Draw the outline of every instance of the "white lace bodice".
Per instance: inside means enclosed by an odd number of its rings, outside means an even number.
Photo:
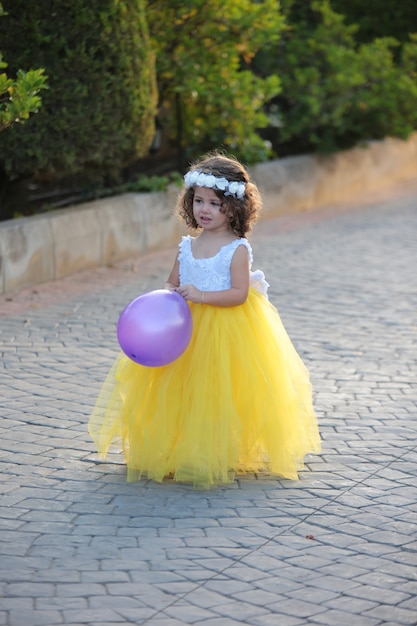
[[[179,247],[179,272],[180,284],[192,284],[202,291],[219,291],[231,288],[231,278],[230,271],[231,263],[234,253],[241,244],[247,249],[249,260],[249,266],[251,270],[253,259],[252,250],[248,241],[244,238],[237,239],[223,246],[214,256],[207,258],[194,258],[192,251],[192,245],[193,237],[187,235],[182,238]],[[251,284],[260,291],[266,295],[268,284],[265,280],[263,272],[259,270],[255,272],[251,272]]]

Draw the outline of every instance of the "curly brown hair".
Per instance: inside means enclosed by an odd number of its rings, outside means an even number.
[[[251,181],[248,173],[242,164],[233,157],[214,152],[207,155],[191,165],[190,171],[198,170],[206,174],[210,174],[216,177],[225,178],[230,182],[242,182],[246,184],[244,197],[240,199],[230,196],[225,196],[223,190],[213,189],[222,202],[220,210],[228,216],[230,229],[237,237],[246,237],[251,230],[260,213],[262,206],[262,198],[256,185]],[[184,188],[178,199],[177,208],[178,213],[188,227],[198,231],[199,227],[193,214],[194,187]]]

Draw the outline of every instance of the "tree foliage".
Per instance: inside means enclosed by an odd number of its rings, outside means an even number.
[[[14,123],[18,122],[22,123],[29,118],[30,114],[38,112],[41,104],[41,99],[39,92],[46,87],[47,78],[44,74],[43,68],[34,70],[24,71],[20,69],[17,71],[16,78],[11,78],[4,72],[0,72],[0,131],[3,131]],[[5,70],[7,67],[0,50],[0,70]],[[0,17],[6,15],[0,2],[0,4]]]
[[[417,2],[414,0],[402,0],[399,2],[395,2],[376,0],[368,0],[365,2],[362,0],[332,0],[332,8],[336,11],[346,16],[347,23],[355,23],[358,27],[356,38],[358,42],[372,42],[375,38],[386,37],[393,37],[401,42],[408,41],[408,35],[417,30]]]
[[[315,0],[307,6],[287,0],[284,4],[288,27],[271,62],[270,71],[277,71],[281,78],[282,92],[270,108],[270,116],[276,127],[269,134],[277,151],[282,154],[317,151],[331,151],[352,146],[362,141],[382,138],[390,135],[405,138],[417,127],[417,84],[416,79],[417,41],[414,35],[402,48],[397,63],[394,56],[399,44],[393,37],[374,38],[370,43],[358,44],[356,38],[358,26],[347,24],[344,17],[333,10],[328,0]]]
[[[277,0],[264,0],[258,3],[247,0],[211,0],[191,0],[185,3],[179,0],[153,0],[148,3],[148,18],[152,37],[156,50],[160,117],[172,140],[188,159],[204,150],[221,146],[248,161],[264,160],[267,154],[267,147],[256,131],[267,125],[268,121],[263,109],[265,103],[279,92],[279,79],[274,73],[265,77],[255,75],[250,66],[251,61],[258,50],[272,46],[278,39],[283,23]]]

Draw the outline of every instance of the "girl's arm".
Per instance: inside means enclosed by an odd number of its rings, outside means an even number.
[[[226,290],[218,291],[201,291],[193,285],[181,285],[176,289],[185,299],[196,303],[200,303],[223,307],[235,306],[242,304],[246,301],[249,289],[249,261],[247,249],[242,245],[237,247],[233,256],[231,264],[231,288]],[[172,278],[172,271],[169,280],[170,282]]]
[[[178,255],[175,260],[174,264],[167,281],[165,284],[164,288],[170,290],[176,290],[179,286],[179,266]]]

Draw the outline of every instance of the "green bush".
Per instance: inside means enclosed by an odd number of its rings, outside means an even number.
[[[46,77],[42,68],[35,70],[30,70],[26,72],[19,69],[15,79],[10,79],[5,72],[0,73],[0,130],[1,132],[15,123],[24,123],[32,113],[38,113],[41,103],[41,98],[39,94],[41,90],[46,88]],[[0,55],[0,69],[4,69],[8,65],[2,61],[1,52]]]
[[[12,79],[2,70],[6,69],[8,64],[3,60],[2,52],[0,50],[0,132],[9,127],[14,123],[24,123],[32,113],[38,112],[41,102],[41,98],[39,92],[43,89],[47,88],[47,78],[44,74],[44,68],[26,71],[19,69],[16,74],[16,78]],[[0,2],[0,17],[6,15]]]
[[[37,66],[44,67],[49,79],[49,89],[44,93],[42,111],[21,127],[15,125],[2,134],[2,149],[0,155],[0,164],[10,179],[28,175],[42,181],[57,181],[76,176],[78,180],[99,180],[106,176],[116,176],[122,168],[147,152],[153,138],[156,103],[156,87],[153,52],[151,52],[145,15],[145,0],[64,0],[52,3],[47,0],[38,0],[28,6],[27,0],[3,0],[7,18],[0,21],[0,38],[2,51],[8,60],[11,74],[16,73],[19,67]]]
[[[358,25],[357,40],[360,42],[369,42],[380,37],[393,37],[399,41],[407,41],[409,33],[417,31],[417,4],[416,0],[403,0],[396,2],[374,0],[331,0],[332,8],[336,11],[346,16],[347,23],[353,23]]]
[[[282,91],[269,108],[270,118],[275,126],[268,134],[278,155],[320,151],[325,152],[348,148],[363,141],[395,136],[406,138],[417,126],[417,85],[416,81],[417,41],[413,36],[401,49],[398,62],[393,59],[399,44],[394,38],[384,37],[359,45],[356,40],[358,26],[346,23],[344,17],[333,10],[328,0],[311,1],[308,6],[289,0],[284,2],[288,26],[275,56],[269,60],[269,71],[277,71],[281,79]]]

